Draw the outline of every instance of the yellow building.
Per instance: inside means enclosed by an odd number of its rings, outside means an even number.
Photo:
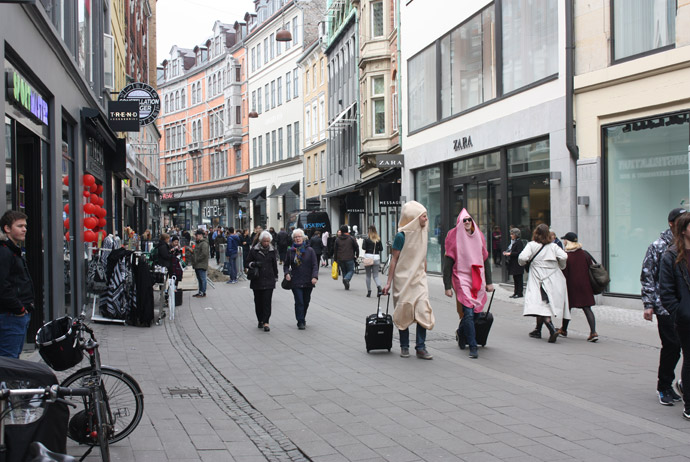
[[[114,52],[114,86],[113,91],[120,91],[126,84],[126,55],[125,32],[125,8],[124,1],[113,1],[111,4],[111,30],[113,38]]]

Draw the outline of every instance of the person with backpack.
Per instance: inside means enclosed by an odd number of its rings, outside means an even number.
[[[275,243],[278,251],[279,259],[279,264],[282,265],[286,257],[286,253],[289,246],[290,239],[288,234],[284,228],[280,228],[280,230],[275,238]]]
[[[309,241],[309,246],[313,249],[315,253],[317,258],[317,262],[320,267],[321,258],[324,251],[324,247],[320,231],[316,230]],[[294,236],[293,240],[294,242]],[[294,231],[293,234],[294,235]]]
[[[354,274],[355,263],[355,259],[359,257],[359,246],[355,239],[349,233],[349,228],[346,224],[340,227],[340,234],[334,244],[334,261],[337,261],[343,275],[343,283],[345,290],[349,290],[350,286],[350,281]]]
[[[230,284],[235,284],[238,282],[237,269],[237,261],[238,249],[241,244],[241,239],[235,232],[234,227],[229,227],[228,231],[226,252],[225,254],[229,263],[229,280],[225,283]]]
[[[381,240],[374,225],[369,225],[367,237],[363,241],[363,249],[365,253],[365,260],[364,264],[366,273],[367,298],[371,296],[371,282],[372,276],[377,288],[379,295],[382,288],[378,278],[380,267],[380,257],[383,250]]]
[[[25,239],[27,228],[27,215],[21,212],[9,210],[0,218],[0,229],[5,233],[6,239],[0,242],[0,356],[19,358],[22,351],[29,324],[34,308],[34,287],[26,261],[22,254],[21,246]]]

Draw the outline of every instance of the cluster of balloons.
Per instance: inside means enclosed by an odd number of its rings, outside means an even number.
[[[96,180],[94,176],[86,173],[83,178],[85,203],[83,207],[83,211],[86,216],[84,219],[84,242],[97,242],[100,234],[103,239],[108,235],[104,229],[107,223],[105,218],[107,214],[106,209],[102,206],[106,203],[100,196],[103,192],[103,186],[96,184]],[[69,176],[63,177],[63,184],[69,186]],[[69,217],[63,223],[65,228],[69,230]],[[65,204],[64,211],[69,215],[69,204]],[[66,237],[69,241],[69,231],[67,231]]]

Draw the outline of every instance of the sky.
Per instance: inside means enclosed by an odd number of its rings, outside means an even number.
[[[238,20],[242,21],[246,12],[254,12],[254,4],[252,0],[157,0],[157,64],[168,58],[170,50],[174,45],[184,48],[192,48],[196,45],[201,43],[211,36],[213,24],[217,20],[231,24]]]

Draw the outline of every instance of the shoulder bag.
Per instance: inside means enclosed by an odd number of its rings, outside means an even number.
[[[585,251],[590,259],[589,270],[589,274],[590,284],[595,295],[601,294],[603,292],[610,282],[610,277],[606,269],[593,258],[589,252]]]
[[[542,245],[542,246],[537,252],[525,265],[525,272],[529,272],[530,266],[532,262],[536,257],[543,249],[545,246],[545,244]]]

